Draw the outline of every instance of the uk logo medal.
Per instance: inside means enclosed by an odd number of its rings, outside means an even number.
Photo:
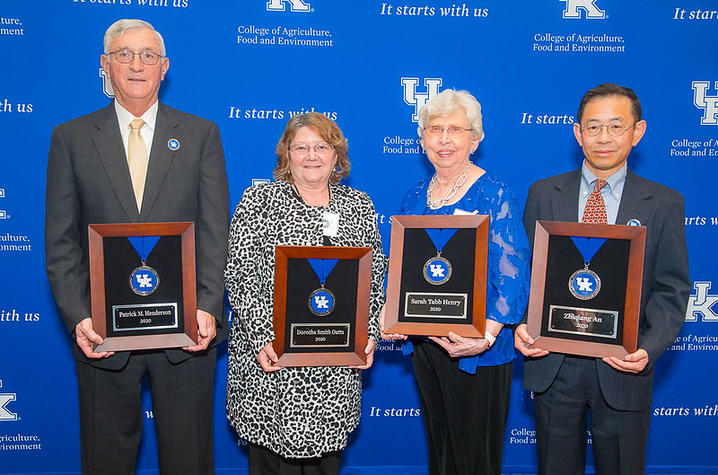
[[[159,288],[160,278],[158,272],[151,267],[145,264],[152,250],[161,237],[157,236],[134,236],[128,238],[133,247],[140,257],[141,265],[132,271],[129,278],[129,286],[134,293],[141,296],[146,296],[155,292]]]
[[[312,292],[309,299],[309,309],[314,315],[322,317],[329,315],[335,309],[335,295],[329,290],[321,287]]]
[[[143,296],[149,295],[153,293],[157,290],[160,281],[158,273],[152,268],[145,265],[143,265],[133,270],[130,276],[130,286],[133,292],[138,295]]]
[[[337,263],[339,259],[307,259],[312,268],[315,272],[320,282],[321,286],[310,294],[308,301],[308,307],[311,313],[319,317],[324,317],[332,313],[336,305],[336,299],[334,294],[330,290],[325,288],[326,279]]]
[[[442,285],[450,279],[452,272],[452,267],[450,261],[438,255],[427,260],[423,268],[423,276],[430,284],[437,285]]]
[[[601,279],[596,273],[588,269],[588,265],[586,264],[585,268],[574,272],[569,280],[569,290],[573,296],[581,300],[589,300],[595,297],[599,292],[601,288]]]
[[[571,294],[579,300],[590,300],[597,296],[601,289],[601,280],[597,273],[589,269],[589,265],[592,259],[607,239],[603,238],[575,237],[570,237],[574,243],[584,259],[584,268],[578,270],[571,275],[568,282],[568,287]]]
[[[441,256],[442,251],[446,244],[456,232],[458,230],[454,228],[439,229],[437,228],[425,228],[425,231],[433,243],[438,253],[427,260],[423,267],[422,274],[425,280],[432,285],[441,285],[447,282],[451,278],[452,272],[452,266],[449,260]]]

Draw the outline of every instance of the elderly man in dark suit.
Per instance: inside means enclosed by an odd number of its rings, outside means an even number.
[[[79,384],[82,472],[88,474],[133,474],[142,427],[141,380],[147,373],[151,386],[155,427],[157,433],[161,474],[213,474],[212,410],[216,349],[213,344],[227,337],[227,324],[223,306],[223,269],[226,260],[228,221],[228,189],[222,144],[216,124],[169,107],[158,101],[158,89],[169,67],[162,37],[150,24],[139,20],[119,20],[108,28],[104,40],[103,67],[116,96],[110,106],[56,127],[52,134],[48,166],[46,204],[46,268],[56,303],[72,337]],[[195,222],[198,344],[184,349],[122,352],[93,352],[93,346],[103,340],[92,328],[88,260],[88,223],[174,222],[189,221]]]
[[[535,182],[530,189],[524,213],[524,224],[529,238],[533,240],[536,220],[569,221],[600,222],[611,224],[639,224],[647,227],[642,295],[639,323],[638,350],[622,359],[614,357],[599,359],[570,356],[526,347],[534,342],[527,332],[525,321],[516,328],[515,346],[525,357],[524,387],[533,391],[537,436],[539,473],[553,475],[585,473],[587,415],[590,410],[593,449],[597,472],[601,474],[644,474],[646,444],[649,426],[654,364],[659,357],[675,340],[684,320],[690,286],[684,224],[684,204],[681,195],[676,191],[640,177],[627,169],[626,161],[632,147],[638,144],[646,129],[646,122],[641,119],[641,105],[633,90],[612,84],[603,84],[585,93],[580,105],[573,133],[586,156],[581,169]]]

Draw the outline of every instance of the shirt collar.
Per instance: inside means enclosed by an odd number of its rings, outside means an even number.
[[[627,164],[625,163],[620,169],[610,176],[605,179],[607,183],[606,187],[616,200],[620,201],[620,199],[627,175]],[[584,159],[581,170],[582,180],[589,191],[593,191],[594,183],[597,178],[588,168]]]
[[[116,112],[121,130],[125,131],[129,130],[129,124],[135,117],[121,105],[116,99],[114,102]],[[158,101],[155,101],[141,117],[140,117],[150,129],[152,131],[154,131],[158,109]]]

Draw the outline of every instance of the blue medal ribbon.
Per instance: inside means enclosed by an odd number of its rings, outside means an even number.
[[[319,279],[319,280],[323,287],[327,278],[337,263],[338,259],[308,259],[307,260],[313,269]]]
[[[128,237],[128,239],[140,257],[143,265],[159,240],[161,236],[131,236],[133,237]]]
[[[436,248],[438,253],[442,253],[441,252],[446,244],[457,231],[457,228],[447,228],[443,229],[435,228],[424,228],[427,234],[434,244]]]
[[[571,240],[572,240],[584,259],[584,263],[588,265],[597,252],[607,240],[606,238],[577,237],[571,236]]]

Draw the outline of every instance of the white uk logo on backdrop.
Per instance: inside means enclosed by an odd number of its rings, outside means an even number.
[[[311,12],[311,4],[302,0],[269,0],[266,4],[266,11],[286,11],[286,4],[289,4],[291,12]]]
[[[708,281],[696,281],[692,284],[696,294],[689,296],[685,322],[697,322],[700,315],[702,322],[718,322],[718,295],[708,293],[711,288],[712,282]]]
[[[718,81],[715,82],[714,86],[716,91],[716,95],[708,95],[707,91],[710,86],[710,81],[692,81],[692,88],[694,92],[693,101],[696,107],[703,110],[704,112],[700,122],[701,125],[718,125]]]
[[[3,220],[8,218],[6,210],[0,209],[0,219],[4,219]],[[4,188],[0,188],[0,198],[5,198],[6,195],[5,190]],[[0,382],[0,388],[1,386],[1,380]]]
[[[417,86],[419,83],[419,78],[413,77],[402,77],[401,82],[404,94],[404,102],[410,106],[414,106],[414,112],[412,115],[412,122],[418,122],[418,116],[419,112],[426,102],[439,93],[439,89],[443,82],[443,78],[425,78],[423,84],[426,88],[424,92],[417,92]]]
[[[585,19],[605,19],[606,17],[605,11],[599,8],[596,4],[596,0],[558,0],[566,3],[566,7],[561,16],[566,19],[579,19],[583,17],[581,12],[585,13]]]
[[[107,97],[111,98],[115,97],[110,80],[106,76],[106,74],[103,68],[99,68],[99,76],[102,81],[102,88],[103,92]]]
[[[16,393],[0,393],[0,422],[13,421],[19,420],[17,414],[9,410],[7,406],[11,402],[16,401]],[[2,380],[0,380],[0,390],[2,387]]]

